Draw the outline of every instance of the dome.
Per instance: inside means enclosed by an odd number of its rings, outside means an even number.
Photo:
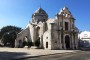
[[[47,14],[41,7],[35,11],[36,14],[41,13],[42,14],[46,14],[47,16]]]
[[[34,13],[33,15],[32,13],[32,22],[34,23],[37,22],[35,23],[43,22],[47,21],[48,17],[47,13],[46,13],[41,7],[37,9]]]

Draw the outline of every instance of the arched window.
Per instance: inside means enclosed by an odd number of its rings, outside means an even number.
[[[68,30],[68,22],[65,22],[65,30]]]
[[[45,22],[45,19],[42,20]]]
[[[37,36],[39,36],[40,31],[40,27],[37,27]]]

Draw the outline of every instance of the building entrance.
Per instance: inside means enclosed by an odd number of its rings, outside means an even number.
[[[64,37],[66,38],[65,39],[66,49],[69,49],[70,47],[70,39],[68,35]]]

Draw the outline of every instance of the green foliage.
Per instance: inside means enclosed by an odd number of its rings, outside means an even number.
[[[33,47],[33,43],[31,42],[27,42],[27,45],[31,47],[32,45]]]
[[[0,29],[0,40],[4,34],[11,31],[16,31],[16,33],[19,33],[22,29],[18,27],[14,26],[6,26]]]
[[[27,46],[27,42],[25,40],[23,43],[23,46]]]
[[[28,42],[24,41],[23,43],[23,47],[26,46],[30,47],[34,45],[33,44],[32,42]]]
[[[2,38],[2,41],[4,44],[5,47],[8,42],[9,36],[7,33],[5,33]]]
[[[40,38],[38,38],[35,42],[35,46],[39,47],[40,45]]]
[[[2,41],[6,47],[7,45],[8,44],[10,45],[8,46],[14,47],[15,40],[17,36],[17,32],[18,34],[22,29],[18,27],[12,26],[5,26],[7,27],[3,27],[0,31],[0,38],[2,38]]]

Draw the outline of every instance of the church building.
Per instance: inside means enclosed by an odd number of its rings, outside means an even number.
[[[55,18],[48,18],[48,15],[41,7],[37,9],[32,15],[32,22],[29,22],[27,26],[26,26],[24,30],[23,29],[20,33],[19,32],[15,41],[15,47],[21,47],[23,46],[23,42],[25,41],[35,43],[35,41],[39,40],[40,42],[40,46],[39,46],[40,48],[53,50],[54,49],[78,49],[78,31],[79,31],[77,27],[75,25],[75,19],[72,15],[68,8],[66,7],[62,8],[55,16]]]

